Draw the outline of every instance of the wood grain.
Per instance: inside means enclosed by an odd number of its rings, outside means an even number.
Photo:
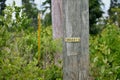
[[[64,37],[63,41],[66,37],[80,37],[80,42],[76,43],[68,43],[64,41],[62,42],[64,43],[63,48],[63,80],[88,80],[89,70],[89,21],[88,0],[63,0],[63,18],[62,23],[63,23],[62,27],[63,25],[63,31]]]

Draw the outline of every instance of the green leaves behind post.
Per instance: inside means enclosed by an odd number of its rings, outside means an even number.
[[[120,42],[120,29],[116,26],[112,24],[110,25],[106,25],[106,27],[102,32],[100,35],[95,36],[91,36],[90,39],[90,56],[91,64],[90,62],[91,70],[91,75],[97,80],[110,80],[108,79],[115,80],[120,79],[120,44],[119,46]]]
[[[41,58],[40,62],[41,62],[39,66],[37,66],[37,55],[38,51],[37,38],[37,31],[35,31],[31,28],[30,23],[31,20],[29,19],[28,18],[26,14],[22,13],[21,12],[22,7],[18,7],[14,5],[13,6],[9,6],[5,8],[4,14],[7,16],[0,16],[0,56],[0,80],[45,80],[62,79],[62,76],[61,67],[55,64],[55,56],[58,51],[61,50],[61,47],[57,46],[58,42],[58,41],[54,41],[52,38],[52,28],[50,27],[42,27],[41,38]],[[15,19],[13,19],[12,14],[14,11],[15,13]],[[60,42],[59,40],[59,44],[60,45],[61,45]],[[62,65],[61,63],[58,64]],[[45,76],[47,77],[44,77]]]

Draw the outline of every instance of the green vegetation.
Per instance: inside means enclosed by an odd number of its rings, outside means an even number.
[[[120,62],[120,48],[119,50],[120,46],[120,29],[116,26],[113,24],[109,24],[105,26],[107,27],[102,31],[102,33],[96,36],[91,36],[90,39],[90,56],[91,64],[90,62],[91,72],[92,76],[96,79],[94,80],[116,80],[120,79],[120,64],[119,66]]]
[[[0,0],[0,15],[3,15],[2,11],[4,10],[6,6],[5,1],[7,0]]]
[[[15,4],[12,5],[14,6],[8,6],[4,11],[5,16],[0,16],[0,22],[3,24],[0,24],[0,80],[61,80],[62,78],[62,71],[61,73],[62,65],[60,60],[59,60],[55,62],[55,56],[57,52],[61,51],[57,43],[58,43],[58,40],[56,40],[56,41],[52,39],[52,31],[51,27],[45,27],[47,28],[42,27],[41,36],[41,54],[40,63],[38,64],[37,56],[38,54],[38,47],[37,31],[35,31],[34,32],[33,27],[30,26],[31,20],[27,17],[25,13],[23,13],[21,14],[20,12],[22,8],[20,7],[15,6]],[[15,12],[15,19],[11,19],[13,18],[12,15],[13,12]]]
[[[98,34],[99,33],[99,29],[98,29],[100,27],[96,26],[96,23],[99,22],[99,18],[101,18],[102,17],[103,11],[102,12],[101,5],[103,6],[103,4],[101,0],[89,0],[89,21],[90,23],[89,24],[90,24],[90,28],[89,28],[90,34]],[[101,27],[100,28],[101,28]]]
[[[120,27],[120,1],[118,0],[111,0],[111,2],[109,10],[108,9],[110,20],[111,18],[111,22],[116,24],[116,25]]]
[[[45,0],[42,4],[43,7],[45,8],[43,10],[41,10],[43,15],[45,15],[45,18],[42,20],[42,24],[43,26],[49,26],[52,25],[52,16],[51,16],[52,14],[51,14],[52,12],[51,11],[53,11],[51,10],[52,8],[51,4],[53,4],[51,3],[52,1],[51,0]],[[47,10],[50,10],[50,12],[47,12]],[[49,4],[49,5],[48,4]],[[47,6],[46,6],[47,5]],[[47,12],[47,13],[46,13]]]
[[[14,4],[11,6],[7,6],[4,11],[3,14],[6,16],[1,15],[0,18],[0,80],[62,80],[62,60],[61,60],[57,57],[58,53],[61,53],[62,49],[62,45],[61,40],[53,40],[52,37],[52,30],[51,26],[41,28],[41,41],[40,62],[39,64],[37,59],[38,57],[38,39],[37,31],[35,31],[33,26],[31,26],[31,24],[32,20],[25,13],[20,11],[24,8],[22,7],[18,7]],[[114,24],[109,19],[110,23],[108,22],[104,25],[103,29],[100,34],[94,35],[90,35],[90,76],[94,78],[94,80],[119,80],[120,78],[120,32],[120,28]],[[13,11],[15,13],[14,18],[14,20],[12,16]]]
[[[22,4],[24,7],[22,11],[27,14],[28,18],[31,19],[32,23],[31,22],[31,26],[34,26],[34,29],[37,29],[37,15],[39,11],[37,8],[35,2],[34,4],[34,0],[21,0],[22,2]]]

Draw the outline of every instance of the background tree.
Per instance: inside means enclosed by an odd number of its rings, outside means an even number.
[[[63,13],[62,15],[63,11],[62,13],[62,0],[52,0],[52,23],[53,33],[53,37],[54,39],[58,39],[62,37],[63,37],[63,33],[62,24]]]
[[[62,32],[62,28],[61,24],[63,23],[61,23],[62,17],[62,0],[47,0],[41,4],[43,5],[41,6],[44,6],[44,10],[42,11],[44,15],[45,13],[46,15],[45,16],[45,18],[43,20],[43,24],[44,26],[48,26],[52,25],[53,33],[53,37],[54,39],[61,38],[63,34]],[[47,14],[46,13],[49,8],[50,12],[48,13]]]
[[[37,28],[37,18],[38,10],[35,3],[34,4],[34,0],[22,0],[22,5],[24,6],[23,13],[24,11],[27,15],[29,19],[30,18],[32,21],[31,26],[35,26],[33,27]]]
[[[42,21],[43,26],[48,26],[52,25],[52,21],[51,12],[52,11],[51,8],[51,0],[46,0],[46,1],[42,3],[42,5],[44,9],[42,10],[42,14],[45,15],[44,19]],[[47,10],[50,10],[48,13]],[[47,13],[46,14],[46,12],[47,12]]]
[[[6,6],[5,1],[7,0],[0,0],[0,15],[4,15],[3,13],[3,9],[4,10]],[[0,24],[3,24],[2,20],[1,22],[0,20]]]
[[[2,11],[4,10],[6,6],[5,1],[7,0],[0,0],[0,15],[2,15]]]
[[[97,29],[95,25],[98,21],[97,21],[101,16],[102,18],[102,14],[103,12],[101,8],[101,4],[102,6],[103,4],[101,0],[89,0],[89,14],[90,12],[89,16],[90,28],[90,34],[96,34],[97,33]]]
[[[110,7],[109,12],[108,10],[109,14],[109,17],[111,21],[112,22],[116,24],[116,25],[120,27],[120,1],[118,0],[111,0]]]

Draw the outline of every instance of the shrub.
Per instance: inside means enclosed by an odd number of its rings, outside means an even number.
[[[41,37],[41,56],[39,66],[37,66],[38,62],[37,58],[38,56],[38,47],[37,40],[38,42],[37,35],[37,31],[33,31],[33,29],[29,28],[30,20],[31,19],[28,19],[26,14],[20,14],[20,12],[22,8],[14,5],[12,6],[8,6],[5,10],[4,12],[5,16],[0,16],[0,23],[3,23],[1,24],[0,25],[0,63],[0,80],[58,80],[56,79],[61,80],[62,78],[62,76],[61,67],[60,67],[54,63],[55,59],[55,55],[57,51],[58,52],[60,48],[61,47],[55,45],[58,44],[58,41],[54,41],[52,38],[52,31],[51,27],[47,27],[43,28],[42,26]],[[15,17],[17,19],[12,19],[12,13],[15,12],[16,12]],[[62,64],[60,63],[59,63],[60,65]]]
[[[106,27],[102,32],[100,35],[95,36],[91,36],[90,39],[90,58],[91,62],[90,64],[91,70],[91,74],[95,79],[96,80],[115,80],[120,79],[120,64],[119,66],[120,60],[120,48],[119,50],[120,46],[120,32],[119,28],[112,24],[113,25],[106,25]]]

